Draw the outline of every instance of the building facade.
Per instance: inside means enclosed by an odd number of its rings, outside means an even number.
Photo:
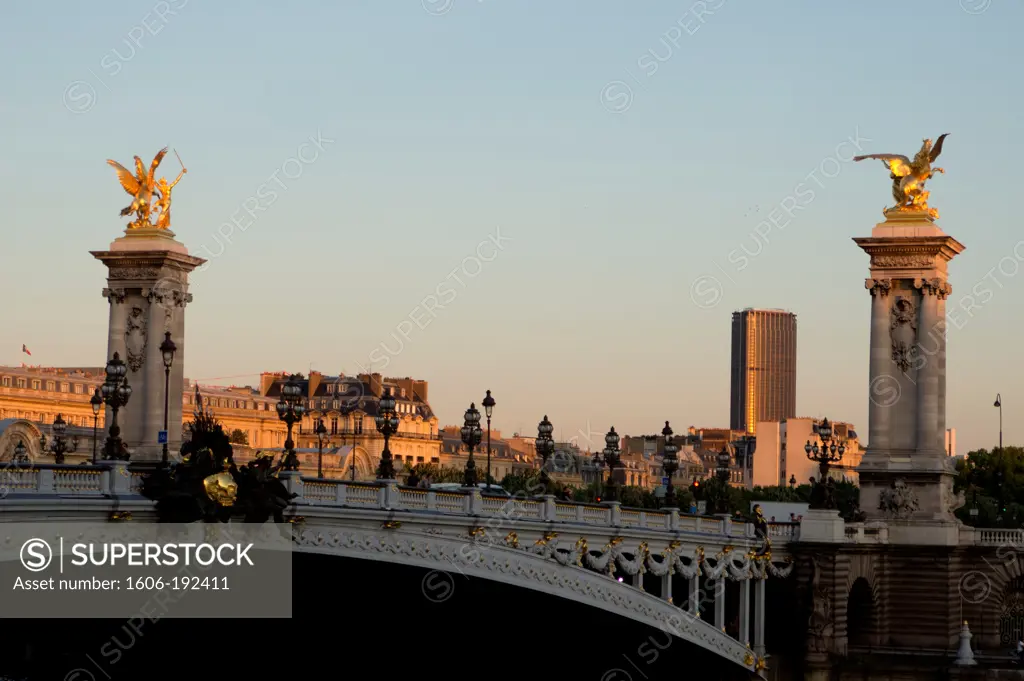
[[[376,429],[375,419],[383,389],[389,389],[396,398],[400,426],[390,445],[397,463],[439,463],[441,444],[436,418],[427,400],[428,382],[409,378],[384,378],[379,374],[328,377],[314,372],[300,379],[306,411],[305,418],[294,426],[293,437],[304,473],[316,473],[321,444],[314,432],[316,419],[323,418],[328,431],[323,447],[325,476],[364,479],[373,479],[383,447],[383,438]],[[101,450],[107,434],[103,408],[95,417],[89,400],[106,378],[102,368],[0,367],[0,421],[22,421],[32,424],[27,428],[12,428],[0,442],[0,458],[9,459],[15,446],[30,434],[48,434],[58,413],[69,425],[68,436],[78,436],[78,448],[65,459],[72,464],[92,458],[94,422],[96,426],[95,446]],[[284,448],[287,429],[275,410],[287,375],[283,373],[263,373],[260,386],[201,386],[185,378],[182,400],[182,423],[170,428],[180,428],[183,439],[197,407],[211,411],[232,439],[240,464],[259,451],[278,451]],[[32,456],[47,460],[38,442],[24,441]]]
[[[811,477],[818,477],[818,464],[807,458],[805,447],[807,443],[822,445],[817,433],[822,418],[799,417],[776,421],[762,421],[757,425],[756,452],[753,458],[753,486],[773,486],[790,484],[791,477],[797,485],[808,484]],[[858,483],[857,469],[863,454],[858,436],[852,424],[844,422],[830,422],[833,429],[833,440],[837,443],[843,443],[846,448],[842,460],[830,466],[830,478]]]
[[[730,428],[755,435],[758,423],[762,421],[779,421],[796,416],[797,319],[795,314],[780,310],[764,310],[746,309],[733,313],[732,326],[731,366]]]

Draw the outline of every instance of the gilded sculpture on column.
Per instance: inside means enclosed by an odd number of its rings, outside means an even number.
[[[885,213],[894,212],[923,213],[933,219],[938,218],[938,210],[929,207],[927,202],[930,192],[925,190],[925,183],[936,173],[945,173],[944,169],[932,166],[941,153],[946,134],[940,135],[933,147],[931,139],[924,139],[921,147],[912,160],[906,156],[898,154],[874,154],[857,156],[852,160],[859,161],[869,159],[881,160],[890,171],[890,178],[892,182],[892,194],[896,205],[883,211]]]
[[[121,217],[135,213],[136,219],[127,225],[128,229],[150,228],[170,229],[171,190],[188,170],[182,165],[181,171],[173,182],[168,183],[166,178],[155,179],[155,172],[168,150],[166,146],[157,153],[147,170],[139,156],[134,157],[136,170],[135,174],[114,160],[106,160],[116,171],[121,185],[132,198],[132,202],[120,212]],[[151,221],[155,215],[156,222]],[[179,164],[182,161],[178,155]]]

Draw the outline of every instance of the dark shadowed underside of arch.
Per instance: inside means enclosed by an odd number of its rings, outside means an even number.
[[[0,620],[0,675],[29,679],[63,679],[75,668],[91,670],[96,679],[106,679],[97,664],[114,679],[303,678],[323,666],[341,675],[352,673],[352,664],[380,670],[381,678],[430,678],[433,674],[454,679],[491,679],[562,678],[582,680],[608,678],[658,679],[683,677],[700,668],[707,679],[747,679],[748,672],[707,651],[657,630],[604,611],[564,599],[492,581],[466,578],[455,569],[449,574],[406,565],[311,554],[294,555],[293,620],[164,620],[142,624],[140,636],[132,633],[123,620]],[[115,664],[98,652],[113,640],[125,650]]]
[[[876,614],[874,596],[871,586],[865,578],[858,578],[853,584],[849,593],[847,609],[847,638],[850,646],[872,646],[876,628]]]

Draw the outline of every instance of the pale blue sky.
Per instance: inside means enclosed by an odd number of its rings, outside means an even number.
[[[450,278],[435,318],[412,330],[383,373],[426,378],[442,423],[457,423],[468,403],[494,390],[497,428],[533,432],[546,412],[563,438],[590,432],[653,433],[669,418],[675,427],[728,425],[730,312],[747,306],[787,308],[799,316],[798,411],[852,422],[867,433],[868,259],[850,239],[867,235],[892,197],[882,164],[834,163],[838,144],[859,133],[865,152],[914,153],[923,137],[951,133],[939,164],[949,171],[929,184],[944,229],[968,248],[951,266],[952,306],[1006,256],[1003,269],[987,279],[993,295],[950,335],[948,423],[958,429],[959,450],[994,445],[998,424],[993,395],[1003,393],[1007,443],[1019,442],[1024,382],[1018,362],[1022,322],[1018,199],[1022,100],[1017,87],[1024,11],[1017,2],[964,0],[973,15],[954,0],[862,2],[707,0],[715,14],[696,19],[690,2],[465,0],[422,2],[108,1],[101,3],[4,3],[0,11],[0,57],[5,65],[0,112],[0,175],[6,245],[0,254],[6,309],[0,332],[0,363],[102,364],[107,318],[103,267],[89,255],[121,234],[126,197],[104,159],[150,158],[164,144],[175,147],[191,171],[175,190],[174,231],[194,254],[215,259],[193,278],[194,303],[188,308],[186,374],[201,378],[255,374],[262,370],[356,372],[409,316],[427,322],[415,308],[500,227],[504,248],[473,277]],[[759,222],[803,183],[816,193],[783,229],[752,237]],[[301,149],[309,164],[288,163],[284,188],[267,180],[317,132],[333,142]],[[234,215],[245,225],[225,248],[214,233]],[[741,271],[729,253],[759,250]],[[241,209],[263,200],[254,224]],[[170,154],[161,168],[172,178],[178,161]]]

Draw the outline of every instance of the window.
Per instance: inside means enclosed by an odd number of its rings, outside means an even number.
[[[55,390],[55,382],[52,381],[48,381],[46,385],[46,390],[51,392]]]
[[[40,388],[41,382],[38,380],[33,380],[32,383],[32,389],[37,390],[41,389]]]
[[[61,383],[60,390],[62,393],[66,393],[70,392],[70,385],[67,383]]]
[[[27,382],[25,378],[18,378],[17,381],[17,387],[20,388],[26,388],[26,386]]]
[[[338,428],[338,420],[335,416],[331,420],[331,434],[337,434]]]
[[[10,387],[11,383],[11,380],[9,376],[4,376],[2,379],[2,385],[5,387]]]
[[[356,434],[363,434],[363,422],[361,417],[357,416],[355,418],[354,416],[353,431]]]
[[[332,404],[332,408],[336,410],[339,409],[339,401],[336,399],[334,399]]]
[[[84,392],[84,386],[81,384],[75,384],[74,387],[74,392],[77,394],[83,394]]]

